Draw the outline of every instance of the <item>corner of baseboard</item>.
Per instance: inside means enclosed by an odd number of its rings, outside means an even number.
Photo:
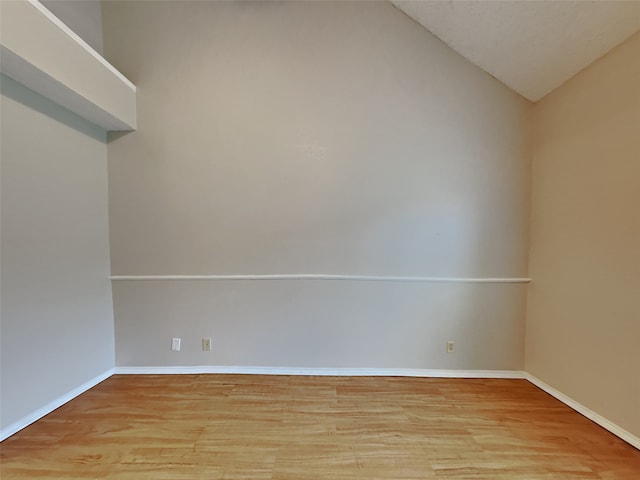
[[[640,450],[640,438],[583,405],[531,374],[527,373],[525,377],[531,383],[571,408],[585,417],[604,428],[610,432],[636,448]]]
[[[110,377],[114,374],[115,369],[111,368],[103,373],[87,381],[63,395],[49,402],[39,409],[0,430],[0,441],[2,441],[26,427],[68,402],[93,387]]]

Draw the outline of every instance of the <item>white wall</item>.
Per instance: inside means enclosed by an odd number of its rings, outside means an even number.
[[[115,282],[114,289],[117,341],[116,354],[118,366],[222,365],[327,368],[393,368],[523,370],[523,323],[517,315],[521,313],[527,290],[521,285],[490,286],[486,285],[319,281],[283,281],[161,282]],[[213,336],[213,352],[201,352],[200,338]],[[182,337],[182,352],[174,352],[169,349],[170,337]],[[456,354],[445,354],[445,344],[448,339],[456,340]]]
[[[7,429],[83,384],[114,367],[114,331],[109,268],[106,133],[5,77],[1,77],[1,105],[1,307],[0,314],[1,430]]]
[[[529,103],[449,49],[387,2],[103,2],[105,56],[138,86],[138,132],[110,139],[109,148],[112,274],[232,274],[307,273],[468,277],[526,277],[529,194]],[[220,364],[302,366],[522,369],[523,365],[525,285],[366,284],[337,281],[152,282],[114,284],[117,365]],[[200,336],[214,336],[214,353],[204,355],[199,350]],[[169,339],[176,335],[186,342],[181,353],[169,352]],[[459,351],[446,355],[444,342],[455,339]]]
[[[640,435],[640,236],[640,33],[635,35],[535,105],[535,127],[530,270],[533,281],[529,292],[526,351],[526,370],[566,395],[635,435]]]

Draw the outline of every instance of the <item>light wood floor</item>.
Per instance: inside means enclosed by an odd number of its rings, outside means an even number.
[[[135,479],[297,479],[527,479],[579,479],[640,480],[640,452],[523,380],[477,380],[371,377],[316,377],[205,375],[120,376],[116,375],[1,443],[0,475],[3,480],[48,478]]]

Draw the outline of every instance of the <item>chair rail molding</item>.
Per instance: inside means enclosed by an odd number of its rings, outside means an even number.
[[[532,280],[527,277],[447,277],[425,276],[400,276],[366,275],[324,274],[208,274],[204,275],[113,275],[109,278],[114,281],[183,281],[187,280],[206,281],[245,280],[324,280],[347,281],[383,282],[412,282],[435,283],[528,283]]]

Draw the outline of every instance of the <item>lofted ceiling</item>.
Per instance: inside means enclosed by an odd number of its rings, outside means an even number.
[[[392,0],[392,3],[460,54],[529,100],[537,101],[640,29],[640,0],[475,0]]]

